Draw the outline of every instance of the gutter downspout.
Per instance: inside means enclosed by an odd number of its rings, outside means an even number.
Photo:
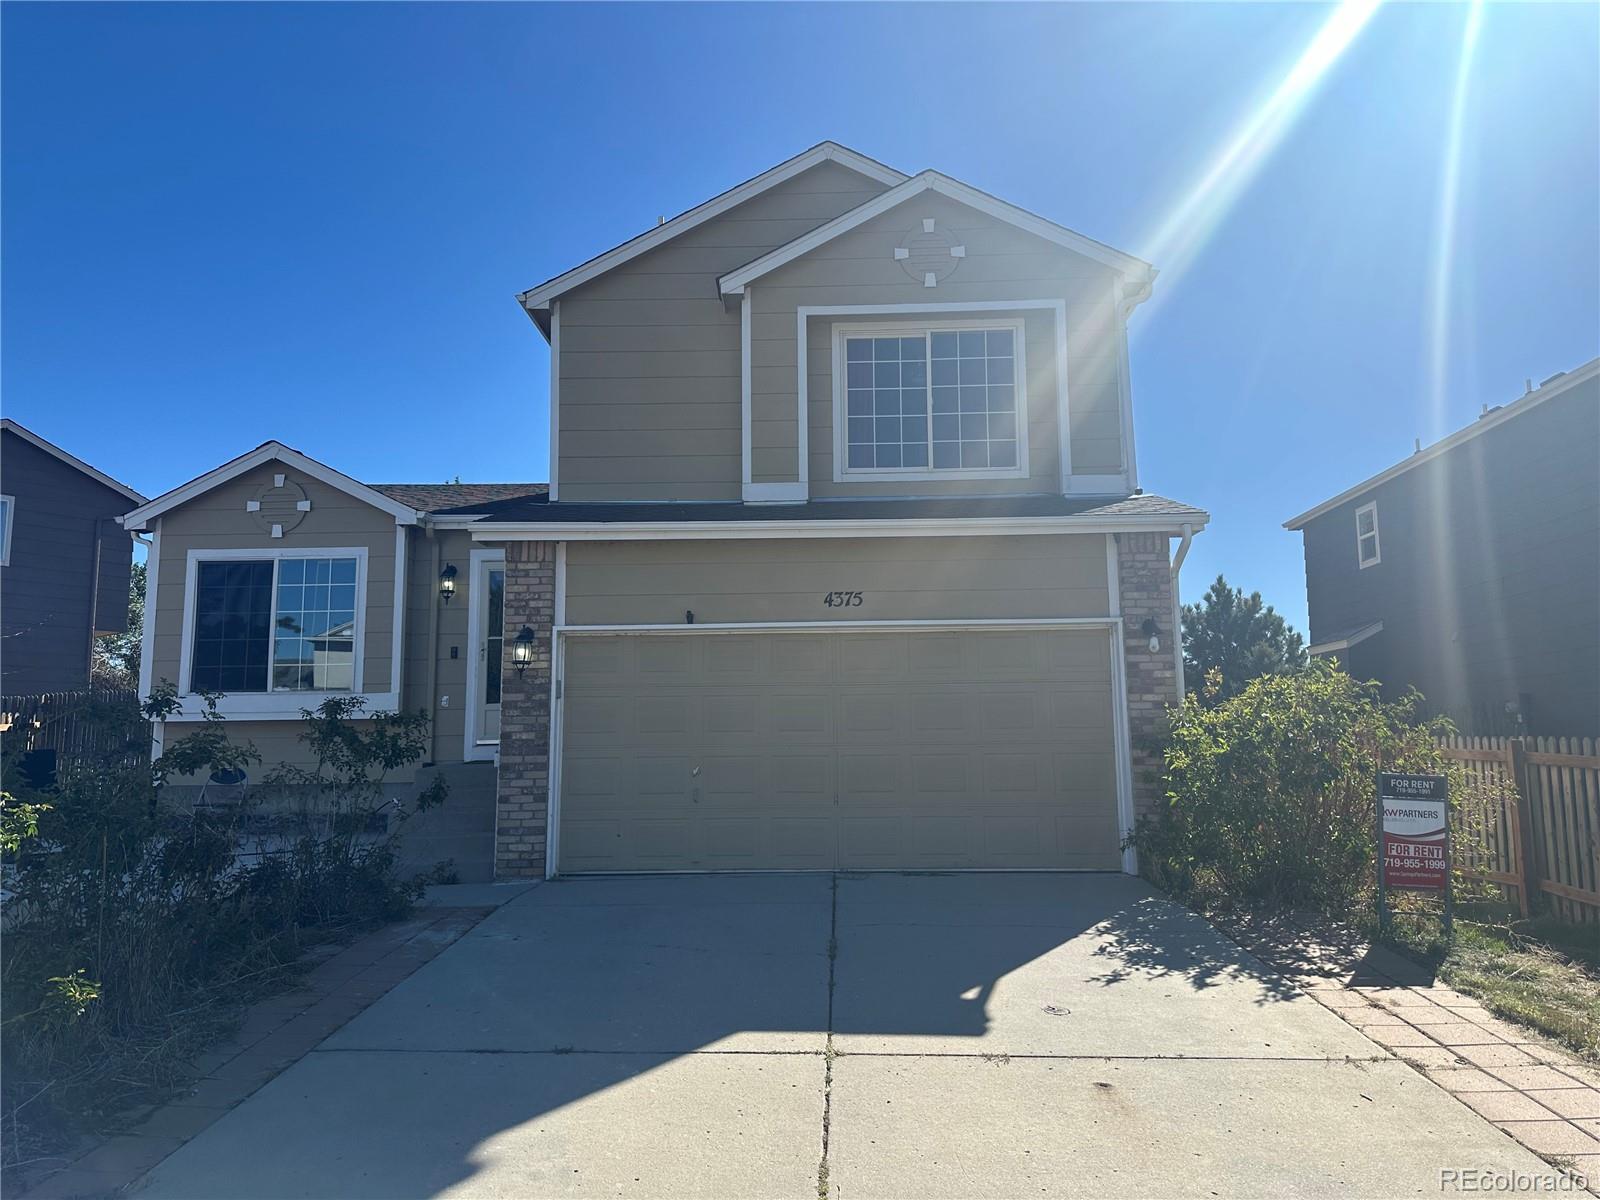
[[[1181,603],[1179,597],[1179,583],[1180,571],[1192,543],[1194,532],[1192,523],[1185,523],[1181,526],[1182,538],[1174,555],[1170,570],[1173,611],[1173,640],[1176,671],[1177,694],[1180,705],[1185,698],[1186,692],[1184,674],[1181,620]]]

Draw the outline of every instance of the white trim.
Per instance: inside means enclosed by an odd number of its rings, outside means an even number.
[[[1357,508],[1354,513],[1358,564],[1359,569],[1364,569],[1381,564],[1381,539],[1376,501],[1372,501]],[[1373,554],[1370,559],[1365,556],[1362,547],[1362,541],[1369,536],[1374,542]],[[1371,513],[1372,528],[1369,534],[1361,531],[1361,519],[1363,515]]]
[[[1026,353],[1026,323],[1022,317],[931,320],[901,323],[869,322],[834,322],[830,328],[832,384],[833,482],[915,482],[962,479],[1009,479],[1029,477],[1028,441],[1029,411]],[[932,332],[1008,329],[1014,334],[1014,411],[1016,420],[1017,464],[1008,468],[935,468],[932,464],[933,426],[932,383]],[[925,340],[927,442],[929,461],[926,468],[849,468],[847,461],[847,366],[846,341],[851,338],[920,336]],[[800,347],[803,360],[806,347]]]
[[[551,638],[551,695],[547,757],[547,808],[545,873],[547,878],[555,878],[559,859],[561,758],[560,752],[564,707],[564,643],[555,631],[564,626],[566,607],[567,550],[565,543],[557,543],[554,574],[553,623]]]
[[[1124,841],[1135,829],[1135,815],[1132,784],[1131,735],[1129,721],[1124,639],[1120,619],[1111,632],[1113,735],[1116,741],[1115,760],[1119,833]],[[1125,845],[1121,849],[1123,872],[1130,875],[1138,875],[1137,853],[1132,846]]]
[[[16,517],[17,508],[15,496],[10,494],[0,494],[0,506],[5,509],[4,530],[0,537],[0,566],[9,566],[13,531]]]
[[[403,666],[405,647],[404,635],[406,608],[406,588],[408,577],[408,534],[406,525],[397,525],[395,548],[395,578],[393,592],[390,691],[403,695]]]
[[[11,433],[137,504],[147,504],[146,497],[91,466],[85,462],[8,418],[2,418],[0,422],[0,429]]]
[[[498,741],[480,740],[479,721],[480,712],[479,691],[483,681],[480,670],[480,649],[486,638],[482,605],[487,601],[487,577],[489,565],[496,562],[505,564],[504,549],[473,548],[469,553],[468,622],[468,653],[464,722],[463,761],[492,761],[498,756]]]
[[[742,484],[747,492],[751,485],[753,476],[752,451],[752,351],[751,318],[752,291],[745,292],[740,301],[740,359]]]
[[[1480,417],[1472,424],[1415,453],[1403,462],[1373,476],[1285,522],[1283,527],[1294,532],[1311,521],[1376,487],[1528,411],[1542,403],[1600,375],[1600,358],[1596,358],[1548,381],[1533,391],[1497,410]]]
[[[745,503],[767,504],[776,503],[804,503],[808,498],[807,486],[804,482],[752,483],[746,482],[742,488],[742,498]]]
[[[559,303],[552,302],[550,309],[550,330],[548,342],[550,358],[549,379],[548,501],[557,502],[559,490],[559,436],[560,322]]]
[[[806,306],[796,306],[797,336],[797,479],[804,490],[805,497],[809,498],[809,318],[814,314],[812,309]]]
[[[653,625],[607,625],[569,626],[564,624],[564,546],[558,546],[556,601],[556,623],[552,633],[553,684],[564,677],[564,646],[566,636],[669,635],[686,636],[747,633],[753,631],[825,632],[869,632],[886,629],[938,631],[994,631],[1051,628],[1105,628],[1110,639],[1111,689],[1119,840],[1126,838],[1133,828],[1131,744],[1127,732],[1127,698],[1121,651],[1122,623],[1118,617],[969,620],[908,620],[765,622]],[[557,878],[559,861],[560,804],[559,795],[562,747],[559,731],[563,688],[557,688],[552,708],[546,842],[547,846],[546,878]],[[1130,848],[1121,851],[1124,873],[1137,874],[1137,857]]]
[[[226,717],[266,720],[299,719],[302,709],[312,709],[328,698],[360,697],[367,702],[367,711],[395,710],[399,705],[400,692],[396,677],[397,667],[391,670],[391,687],[384,693],[365,693],[364,684],[366,654],[368,549],[363,547],[309,547],[257,549],[189,549],[186,556],[177,688],[181,707],[175,719],[200,716],[204,709],[192,690],[192,663],[197,595],[197,572],[199,563],[235,560],[273,560],[273,610],[276,614],[277,564],[282,559],[325,558],[356,558],[354,656],[352,688],[345,690],[271,690],[271,649],[276,633],[269,642],[268,691],[225,693],[216,710]],[[396,589],[403,587],[403,576]]]
[[[1191,524],[1197,531],[1206,525],[1208,514],[1134,515],[1100,518],[1081,516],[1033,517],[864,519],[832,520],[649,522],[507,522],[471,528],[472,539],[483,542],[538,541],[640,541],[792,539],[940,536],[993,536],[1070,533],[1145,532],[1178,533],[1180,524]]]
[[[719,289],[723,295],[733,295],[757,279],[924,192],[932,191],[1017,227],[1029,233],[1072,250],[1125,275],[1152,279],[1155,273],[1150,264],[1031,213],[938,172],[929,169],[893,187],[840,216],[718,278]]]
[[[1105,494],[1126,495],[1132,490],[1122,475],[1072,476],[1070,437],[1070,371],[1065,300],[1019,300],[804,306],[797,307],[798,367],[798,391],[800,408],[801,480],[807,480],[805,452],[809,427],[807,349],[808,320],[812,317],[969,313],[978,312],[1021,312],[1042,310],[1054,313],[1057,423],[1062,494]],[[934,478],[945,477],[935,472]]]
[[[147,548],[146,571],[146,591],[141,638],[141,654],[138,689],[141,702],[148,700],[151,695],[155,645],[156,617],[159,599],[159,571],[161,551],[161,524],[158,519]]]
[[[1120,582],[1118,552],[1118,546],[1115,534],[1107,533],[1104,537],[1105,544],[1108,597],[1108,612],[1114,617],[1121,619],[1120,601]]]
[[[121,517],[119,522],[128,530],[145,529],[150,520],[268,462],[278,461],[391,515],[401,524],[416,524],[422,515],[418,510],[402,503],[276,441],[269,441],[217,468],[169,491]]]
[[[554,298],[635,258],[766,191],[826,161],[833,161],[889,187],[904,183],[908,176],[834,142],[825,141],[592,259],[520,294],[517,299],[528,312],[546,307]]]
[[[1307,651],[1308,655],[1315,657],[1350,648],[1383,631],[1383,622],[1380,620],[1361,627],[1341,638],[1311,645]]]
[[[1180,595],[1180,575],[1182,566],[1192,545],[1194,528],[1187,524],[1182,527],[1180,544],[1171,556],[1170,573],[1172,596],[1172,637],[1175,666],[1176,691],[1178,703],[1182,704],[1186,696],[1182,634],[1182,607]]]

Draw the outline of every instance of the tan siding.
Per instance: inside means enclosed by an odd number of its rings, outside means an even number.
[[[559,486],[563,500],[737,500],[741,494],[740,314],[718,297],[716,278],[884,191],[885,186],[828,161],[568,293],[558,300],[561,342]]]
[[[432,543],[420,533],[412,533],[412,564],[408,582],[403,705],[409,710],[427,709],[434,717],[434,760],[443,763],[462,762],[466,711],[470,698],[467,691],[467,664],[475,649],[468,642],[468,622],[473,600],[470,552],[476,545],[465,530],[441,530],[434,535],[439,549],[439,568],[434,568]],[[456,596],[447,604],[438,600],[438,572],[447,562],[457,567]],[[438,639],[433,648],[436,673],[433,696],[427,694],[431,608],[437,603],[439,614]],[[458,652],[455,658],[449,657],[452,647]]]
[[[188,680],[179,680],[182,630],[187,617],[185,590],[188,551],[221,549],[278,550],[327,547],[365,547],[367,551],[366,605],[363,630],[363,688],[370,692],[385,692],[393,686],[392,661],[395,522],[391,515],[358,502],[334,488],[270,462],[220,486],[160,517],[161,550],[151,679],[170,679],[187,691]],[[274,540],[247,514],[246,505],[276,473],[285,473],[305,490],[312,507],[298,526]]]
[[[759,621],[946,620],[1107,616],[1109,610],[1105,539],[1090,535],[1039,535],[1035,536],[872,539],[758,540],[700,542],[571,543],[568,550],[566,620],[573,625],[678,624],[691,609],[698,623]],[[825,606],[823,596],[832,591],[862,591],[864,604],[846,608]]]
[[[814,305],[989,302],[1012,300],[1063,300],[1067,317],[1069,397],[1073,470],[1080,474],[1113,474],[1123,470],[1121,444],[1120,340],[1112,300],[1112,274],[1102,265],[941,196],[920,195],[754,282],[752,288],[752,441],[761,483],[796,479],[795,438],[781,427],[796,420],[796,308]],[[808,443],[812,496],[976,493],[985,494],[1056,491],[1059,487],[1054,316],[1048,310],[1027,311],[1029,380],[1029,477],[1024,479],[889,483],[833,482],[831,323],[861,318],[812,318],[807,333]],[[967,247],[967,256],[951,276],[929,290],[895,263],[892,251],[905,233],[927,216]]]

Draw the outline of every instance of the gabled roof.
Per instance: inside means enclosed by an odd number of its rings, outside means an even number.
[[[518,295],[518,300],[531,315],[548,309],[550,302],[558,296],[646,252],[825,161],[833,161],[888,186],[902,184],[907,175],[837,143],[827,140],[618,246]]]
[[[487,504],[519,499],[530,499],[545,496],[549,490],[546,483],[462,483],[440,484],[406,483],[376,483],[369,486],[390,497],[424,512],[437,513],[478,508]]]
[[[1472,424],[1413,454],[1405,460],[1373,476],[1285,522],[1283,528],[1296,532],[1313,520],[1382,484],[1474,438],[1531,410],[1544,402],[1600,375],[1600,357],[1572,370],[1555,375],[1515,401],[1482,415]]]
[[[756,279],[922,193],[933,191],[1097,261],[1124,275],[1147,282],[1157,273],[1149,263],[1099,242],[933,170],[926,170],[834,219],[719,278],[719,290],[725,295],[736,295]]]
[[[401,502],[277,441],[269,441],[217,468],[169,491],[120,518],[125,529],[142,530],[150,520],[203,494],[224,483],[268,462],[278,461],[393,516],[398,524],[416,524],[421,514],[416,507]]]
[[[0,419],[0,429],[15,435],[39,449],[137,504],[144,504],[147,498],[127,486],[108,476],[64,450],[8,418]]]
[[[1320,643],[1309,646],[1307,651],[1310,656],[1317,657],[1351,648],[1383,631],[1383,621],[1370,622],[1341,633]]]

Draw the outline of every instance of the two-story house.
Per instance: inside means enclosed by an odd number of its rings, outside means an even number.
[[[550,486],[504,497],[414,495],[395,485],[362,485],[273,442],[129,515],[160,544],[146,659],[151,677],[228,693],[223,710],[260,736],[327,693],[364,693],[375,707],[426,707],[435,715],[435,762],[492,762],[496,873],[801,869],[1134,869],[1122,840],[1149,794],[1145,743],[1179,693],[1175,572],[1205,512],[1143,492],[1137,475],[1125,323],[1156,275],[1150,265],[931,170],[912,177],[826,142],[519,296],[550,351]]]
[[[145,501],[145,497],[11,419],[0,420],[0,695],[15,696],[78,691],[90,684],[96,635],[127,632],[133,545],[117,519]]]
[[[1303,533],[1312,653],[1337,656],[1358,677],[1378,679],[1392,696],[1415,687],[1432,713],[1448,715],[1464,733],[1593,736],[1600,731],[1600,358],[1552,377],[1511,403],[1486,409],[1472,424],[1286,522],[1285,528]]]

